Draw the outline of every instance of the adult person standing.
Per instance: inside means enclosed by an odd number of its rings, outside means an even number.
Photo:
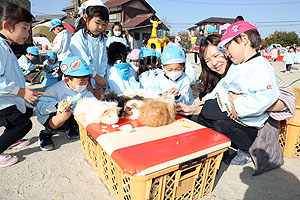
[[[278,121],[292,117],[294,115],[295,105],[295,99],[291,88],[285,84],[277,80],[280,92],[279,100],[272,105],[267,111],[272,111],[270,115],[271,116],[264,127],[259,130],[258,135],[251,146],[249,152],[256,167],[256,174],[260,174],[266,171],[279,167],[283,164],[283,157],[280,145],[278,141],[279,127]],[[210,35],[205,40],[200,49],[200,58],[202,70],[199,87],[200,89],[200,96],[199,94],[200,101],[205,99],[205,94],[210,93],[215,87],[221,78],[225,76],[231,64],[231,61],[225,57],[222,53],[218,51],[217,45],[220,41],[221,37],[217,35]],[[176,110],[178,114],[187,115],[199,115],[201,111],[204,101],[201,101],[200,106],[199,105],[190,107],[179,102],[176,106]],[[256,154],[257,147],[261,148],[265,153]],[[269,154],[269,160],[264,160],[264,155]],[[262,142],[262,138],[267,137],[269,140]],[[231,95],[232,98],[235,95]]]
[[[201,42],[205,39],[204,32],[201,28],[199,31],[195,31],[194,36],[195,37],[197,38],[195,44],[193,48],[194,55],[194,59],[196,65],[197,63],[197,58],[199,54],[199,50],[200,48]]]

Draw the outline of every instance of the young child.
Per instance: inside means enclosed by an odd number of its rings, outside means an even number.
[[[47,73],[52,73],[54,77],[55,75],[56,77],[56,74],[59,68],[59,63],[55,52],[51,51],[46,54],[46,59],[43,63],[43,70]]]
[[[142,54],[140,49],[135,49],[131,51],[130,56],[130,61],[131,67],[136,71],[134,72],[138,72],[139,66],[139,61],[141,60]]]
[[[66,130],[68,139],[74,139],[79,138],[79,133],[78,126],[76,122],[72,113],[76,107],[77,101],[84,97],[95,98],[92,93],[87,90],[88,81],[90,76],[92,72],[84,60],[78,56],[70,57],[63,60],[60,67],[65,76],[65,79],[47,88],[45,92],[47,92],[50,94],[43,94],[38,100],[36,108],[37,118],[40,123],[44,125],[45,129],[41,131],[39,136],[40,150],[47,151],[55,149],[55,146],[52,140],[52,136],[56,130]]]
[[[156,93],[164,95],[175,95],[175,103],[181,102],[187,105],[192,106],[194,103],[194,99],[190,85],[190,80],[184,72],[185,66],[185,55],[181,47],[175,46],[170,46],[165,48],[163,52],[161,57],[161,61],[163,66],[164,73],[159,73],[155,79],[156,88]]]
[[[261,43],[261,39],[256,27],[248,22],[244,21],[238,21],[228,27],[227,31],[222,37],[221,41],[218,45],[219,49],[222,49],[233,62],[224,78],[222,78],[212,92],[206,96],[206,100],[199,117],[199,122],[206,126],[222,133],[229,137],[233,143],[239,150],[232,158],[235,159],[236,163],[242,165],[252,161],[248,152],[250,147],[257,135],[258,128],[262,127],[269,116],[267,109],[276,102],[279,96],[279,91],[276,82],[273,68],[269,62],[258,53]],[[242,94],[242,98],[232,98],[231,94]],[[239,120],[232,120],[232,118]]]
[[[32,123],[30,119],[33,113],[33,108],[28,108],[29,104],[25,102],[31,103],[38,99],[38,93],[25,87],[25,81],[24,76],[18,63],[17,59],[9,45],[12,42],[22,45],[28,36],[29,35],[30,25],[33,20],[33,17],[30,12],[14,4],[8,3],[2,3],[0,6],[0,80],[0,126],[4,126],[6,128],[0,136],[0,167],[10,166],[17,162],[18,158],[13,156],[2,153],[11,146],[17,148],[25,146],[29,144],[29,140],[20,140],[32,129]]]
[[[103,88],[106,83],[104,79],[107,67],[106,41],[102,33],[104,32],[108,22],[109,18],[109,9],[103,4],[101,0],[90,0],[85,3],[84,14],[80,20],[75,33],[71,39],[71,43],[69,49],[68,56],[78,56],[84,59],[93,72],[92,77],[88,86],[95,96],[100,99],[103,92]]]
[[[59,64],[67,57],[67,51],[68,51],[72,35],[65,29],[61,20],[56,18],[55,18],[50,21],[50,29],[49,31],[54,33],[56,36],[52,44],[52,51],[56,53],[57,55],[58,60]],[[60,81],[62,78],[62,73],[59,68],[58,75],[58,80]]]
[[[26,55],[22,55],[18,60],[19,66],[20,66],[23,73],[25,77],[25,80],[30,82],[32,77],[34,76],[34,72],[36,68],[37,67],[33,64],[31,63],[34,61],[38,58],[39,54],[38,50],[36,47],[32,46],[26,49]]]
[[[295,61],[294,68],[295,70],[299,70],[300,58],[300,47],[297,47],[297,50],[295,56]]]
[[[128,45],[125,38],[123,37],[122,36],[122,26],[119,22],[115,22],[112,27],[113,35],[114,36],[109,37],[106,42],[106,45],[108,49],[111,43],[112,44],[114,42],[118,42],[123,43],[126,47],[127,49],[128,47]]]
[[[112,92],[113,92],[119,95],[123,93],[123,91],[134,91],[140,88],[140,84],[139,83],[136,79],[136,75],[135,71],[131,68],[130,64],[126,62],[127,53],[125,45],[119,42],[114,42],[109,46],[108,51],[108,63],[110,66],[107,70],[106,77],[107,87],[107,91]]]
[[[157,52],[152,49],[148,48],[144,48],[142,51],[142,58],[140,62],[140,67],[138,71],[139,77],[140,78],[138,78],[142,88],[143,88],[147,91],[155,91],[155,85],[156,87],[155,80],[158,75],[159,74],[163,72],[162,69],[158,68],[158,63]]]
[[[286,66],[286,73],[289,74],[290,74],[290,73],[292,66],[293,65],[295,61],[295,57],[296,53],[295,52],[295,48],[292,46],[291,46],[288,51],[288,52],[285,53],[283,60],[285,62]]]

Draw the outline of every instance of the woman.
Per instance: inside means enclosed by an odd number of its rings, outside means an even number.
[[[279,87],[281,94],[278,101],[267,110],[272,112],[264,128],[260,129],[258,133],[258,137],[255,138],[255,141],[250,148],[249,152],[256,166],[256,174],[260,174],[271,169],[281,166],[283,163],[283,158],[280,146],[278,140],[278,123],[274,120],[283,120],[291,117],[294,115],[295,101],[291,88],[279,81],[277,83]],[[199,105],[190,107],[179,102],[176,106],[176,110],[178,114],[185,115],[199,115],[205,102],[205,95],[213,90],[221,78],[225,76],[231,64],[231,62],[225,55],[218,51],[217,44],[221,41],[221,37],[217,35],[209,35],[204,41],[201,46],[199,55],[201,63],[202,71],[199,87],[200,91],[199,97],[201,101]],[[270,149],[266,150],[266,146],[261,146],[260,144],[262,136],[272,137],[267,140],[274,143],[268,143],[277,153],[268,155],[270,158],[266,160],[259,160],[265,155],[270,153]],[[238,164],[242,162],[235,162],[235,155],[229,155],[226,159],[231,164]],[[230,99],[242,97],[242,95],[238,95],[230,94],[229,100]],[[260,152],[257,151],[259,146]],[[256,147],[255,149],[251,147]]]

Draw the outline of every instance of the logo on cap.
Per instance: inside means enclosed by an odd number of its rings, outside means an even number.
[[[80,61],[81,60],[77,59],[73,61],[72,61],[70,65],[72,71],[76,70],[76,68],[77,70],[80,65]]]
[[[166,59],[170,58],[170,54],[168,53],[167,52],[165,57],[168,58]]]
[[[52,21],[51,24],[52,26],[56,26],[55,25]]]
[[[239,30],[240,25],[236,25],[232,27],[232,29],[235,33],[236,32]]]
[[[66,72],[67,68],[68,70],[68,65],[66,64],[62,64],[61,66],[61,70],[62,72]]]

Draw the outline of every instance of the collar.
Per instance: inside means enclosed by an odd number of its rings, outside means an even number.
[[[261,56],[260,52],[258,52],[255,54],[247,60],[243,63],[245,63],[257,57]]]
[[[92,33],[88,30],[86,30],[86,33],[90,35],[91,37],[96,38],[97,38],[101,35],[103,34],[96,35]],[[101,38],[102,40],[102,37]]]
[[[0,37],[4,39],[7,43],[9,46],[10,43],[6,37],[2,34],[0,32]]]

